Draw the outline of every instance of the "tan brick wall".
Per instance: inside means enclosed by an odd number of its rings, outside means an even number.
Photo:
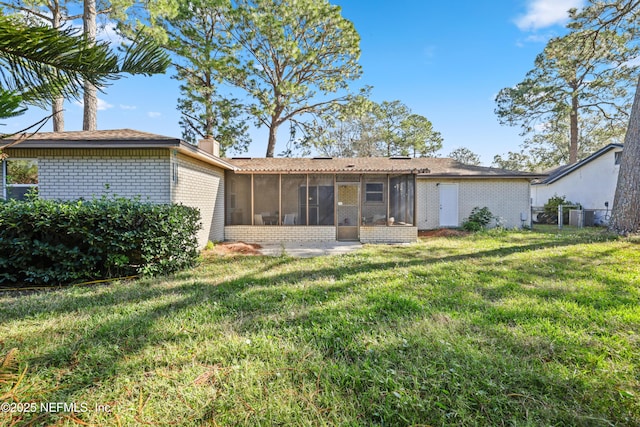
[[[172,184],[172,201],[200,209],[203,228],[199,233],[198,238],[200,246],[204,247],[208,241],[221,241],[225,239],[224,230],[224,170],[178,153],[171,158],[171,173],[168,177]],[[177,182],[175,175],[177,171]]]
[[[461,179],[457,180],[447,179],[418,179],[417,184],[417,223],[418,229],[433,229],[439,227],[439,196],[438,183],[458,183],[458,222],[459,226],[475,207],[488,207],[493,214],[500,217],[504,220],[504,226],[508,228],[518,228],[523,225],[519,214],[524,213],[527,219],[526,225],[530,225],[530,200],[529,181],[524,179]]]
[[[364,226],[360,228],[360,241],[363,243],[406,243],[415,242],[417,239],[417,227],[407,226],[396,226],[384,227],[386,226],[378,227],[373,226],[371,227]]]
[[[170,203],[169,158],[169,150],[144,149],[8,149],[8,155],[12,158],[30,158],[38,160],[39,187],[40,196],[48,199],[69,200],[97,197],[106,194],[131,198],[140,196],[141,202]]]
[[[332,226],[225,226],[225,239],[231,241],[242,241],[250,243],[258,242],[279,242],[302,241],[336,241],[336,228]]]

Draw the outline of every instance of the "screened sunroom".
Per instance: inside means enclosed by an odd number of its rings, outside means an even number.
[[[339,240],[362,240],[362,230],[374,227],[415,227],[415,173],[387,173],[358,171],[355,167],[343,166],[351,173],[323,173],[319,170],[303,171],[303,166],[317,167],[320,162],[307,159],[256,159],[253,163],[247,159],[243,161],[239,171],[227,171],[225,179],[225,226],[230,227],[242,226],[261,227],[299,228],[300,238],[304,238],[306,231]],[[289,170],[265,170],[265,162],[286,163]],[[268,233],[276,239],[278,235],[275,230]],[[324,158],[325,169],[329,160]],[[328,230],[317,230],[325,226]],[[232,228],[227,233],[235,233]],[[340,168],[339,164],[332,167]]]

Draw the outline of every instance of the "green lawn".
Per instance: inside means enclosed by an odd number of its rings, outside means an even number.
[[[14,393],[16,401],[76,403],[79,413],[37,411],[23,416],[0,414],[0,425],[31,420],[36,425],[161,425],[196,426],[349,425],[640,426],[640,239],[616,239],[596,231],[540,232],[485,233],[461,238],[436,238],[405,246],[371,245],[352,255],[306,259],[247,257],[206,259],[199,267],[166,279],[152,279],[23,295],[0,295],[0,355],[18,347],[18,363],[27,372]],[[0,396],[11,388],[0,381]],[[95,405],[109,405],[108,410],[95,410]]]

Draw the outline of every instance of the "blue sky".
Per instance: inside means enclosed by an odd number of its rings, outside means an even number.
[[[568,8],[582,6],[585,0],[464,0],[456,2],[440,2],[425,0],[331,0],[343,8],[343,16],[352,21],[361,36],[363,77],[353,86],[373,85],[372,99],[377,102],[399,100],[408,106],[413,112],[427,117],[444,137],[443,149],[437,154],[444,156],[459,147],[464,146],[479,154],[485,165],[490,165],[494,155],[519,149],[522,139],[517,128],[502,127],[496,119],[494,98],[501,88],[514,85],[522,80],[549,38],[563,33]],[[99,95],[101,109],[98,113],[98,129],[130,128],[180,138],[179,115],[175,106],[179,95],[178,82],[171,78],[172,70],[167,75],[148,77],[127,77],[115,82]],[[19,130],[46,115],[45,111],[33,108],[23,116],[7,121],[3,132]],[[65,130],[80,130],[82,126],[82,108],[76,103],[66,103]],[[267,134],[265,129],[254,129],[251,133],[253,140],[248,156],[263,157],[266,151]],[[276,153],[284,150],[288,136],[286,131],[279,137]],[[52,126],[46,125],[42,131],[50,131]]]

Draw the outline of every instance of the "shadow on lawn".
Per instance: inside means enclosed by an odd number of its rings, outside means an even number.
[[[95,326],[90,319],[77,321],[75,327],[52,331],[60,340],[60,344],[28,361],[33,370],[54,369],[61,377],[56,388],[43,396],[45,401],[69,401],[76,395],[118,376],[125,358],[131,358],[145,349],[190,338],[188,332],[158,331],[155,324],[167,318],[188,319],[188,310],[200,305],[210,312],[210,322],[228,322],[238,334],[252,335],[270,327],[302,348],[312,350],[314,362],[333,366],[323,374],[307,371],[308,380],[318,382],[313,405],[327,410],[328,421],[337,395],[354,405],[364,423],[398,424],[476,422],[496,425],[505,419],[536,423],[536,418],[528,419],[530,411],[547,421],[573,423],[578,413],[615,420],[620,407],[615,390],[603,390],[615,404],[611,410],[584,397],[594,392],[583,379],[563,376],[546,368],[551,361],[562,366],[565,348],[546,337],[518,339],[506,328],[541,313],[529,312],[529,307],[515,307],[509,312],[495,309],[500,299],[521,296],[544,300],[570,300],[586,308],[602,308],[605,299],[607,309],[638,302],[627,290],[624,280],[610,280],[600,295],[574,289],[536,287],[536,277],[558,279],[553,272],[542,272],[534,265],[518,265],[517,277],[509,269],[509,255],[553,247],[572,246],[575,242],[556,240],[446,256],[431,255],[426,247],[386,248],[374,259],[358,254],[331,259],[318,266],[315,261],[274,258],[250,261],[249,273],[220,283],[215,276],[199,277],[205,269],[215,271],[226,259],[208,260],[201,268],[175,276],[178,283],[154,285],[154,278],[111,289],[107,287],[68,294],[29,295],[30,303],[25,309],[19,297],[4,304],[0,325],[23,318],[44,319],[79,312],[96,316],[117,313],[115,318]],[[556,254],[545,261],[563,265],[571,278],[594,277],[593,259],[566,259]],[[483,265],[488,271],[496,259],[479,262],[477,271],[469,277],[452,275],[450,263],[497,257],[502,259],[506,269],[482,276]],[[399,268],[408,270],[402,286],[382,287],[385,272]],[[37,351],[38,337],[5,338],[3,344]],[[273,422],[258,413],[249,414],[239,401],[225,403],[245,412],[244,424]],[[201,421],[215,418],[221,407],[216,401],[202,411]],[[376,337],[386,337],[398,335],[394,343],[376,344]],[[562,313],[545,312],[550,321],[562,321]],[[200,355],[199,363],[211,363],[207,355]],[[605,253],[593,254],[603,263]],[[298,268],[280,272],[284,265]],[[348,392],[343,382],[353,382]],[[493,323],[485,322],[487,316],[494,316]],[[478,392],[478,379],[484,388]]]

